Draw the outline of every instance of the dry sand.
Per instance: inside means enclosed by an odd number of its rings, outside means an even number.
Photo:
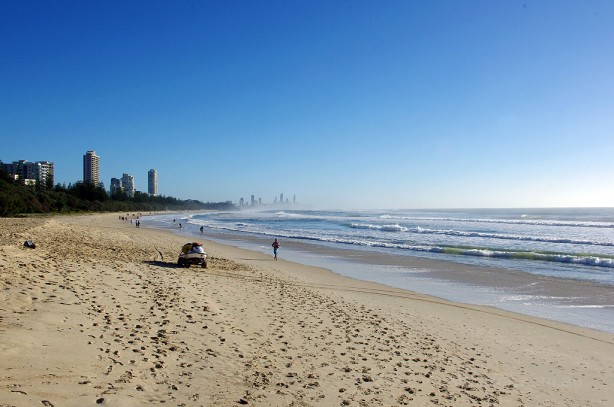
[[[209,269],[175,267],[176,257],[185,238],[166,232],[136,228],[113,214],[46,218],[0,219],[0,406],[137,406],[155,404],[179,406],[227,406],[238,405],[277,406],[391,406],[395,405],[614,406],[614,336],[489,308],[453,303],[411,292],[345,278],[321,269],[303,266],[257,253],[203,241],[210,258]],[[32,239],[38,247],[30,250],[21,246],[26,239]]]

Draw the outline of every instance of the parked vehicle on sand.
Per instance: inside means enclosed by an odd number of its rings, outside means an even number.
[[[207,268],[207,255],[203,248],[201,243],[197,242],[189,242],[184,245],[180,254],[179,255],[177,263],[179,267],[186,267],[188,268],[192,265],[199,265],[203,268]]]

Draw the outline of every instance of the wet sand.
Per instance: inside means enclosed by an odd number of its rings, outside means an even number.
[[[176,267],[176,256],[186,239],[171,233],[136,227],[112,214],[48,218],[0,219],[0,405],[85,406],[89,405],[132,406],[153,404],[218,406],[241,405],[276,406],[400,405],[609,406],[614,402],[614,336],[490,308],[454,303],[407,291],[343,277],[321,269],[280,260],[276,262],[268,255],[203,241],[210,258],[208,269]],[[38,248],[29,250],[21,245],[31,238]]]
[[[421,278],[438,280],[488,290],[497,290],[520,296],[533,296],[546,297],[553,302],[558,302],[564,306],[611,306],[614,302],[614,290],[612,286],[608,286],[589,280],[577,280],[534,274],[516,270],[477,265],[413,256],[388,255],[382,252],[335,248],[324,245],[308,244],[290,239],[284,239],[282,255],[289,249],[308,254],[311,256],[315,253],[323,258],[332,259],[340,259],[356,265],[355,270],[367,266],[390,266],[419,272]],[[255,248],[259,246],[270,247],[270,240],[244,234],[237,242],[237,246],[242,247],[240,242],[251,242]],[[233,244],[235,240],[227,235],[208,233],[219,241]]]

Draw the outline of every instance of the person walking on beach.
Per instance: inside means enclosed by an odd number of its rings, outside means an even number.
[[[202,225],[200,228],[200,233],[203,234],[204,227]]]
[[[275,240],[272,244],[274,256],[274,259],[277,260],[277,256],[278,248],[280,247],[280,243],[279,243],[278,239],[275,239]]]

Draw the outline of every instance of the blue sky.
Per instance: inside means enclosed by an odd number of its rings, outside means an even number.
[[[132,173],[138,190],[146,191],[147,170],[158,169],[160,194],[216,202],[257,196],[269,203],[281,193],[317,208],[417,208],[614,206],[614,2],[602,1],[21,1],[1,0],[0,13],[0,161],[9,162],[20,159],[55,161],[56,182],[76,182],[82,179],[82,155],[92,149],[101,157],[101,179],[107,188],[111,178]]]

